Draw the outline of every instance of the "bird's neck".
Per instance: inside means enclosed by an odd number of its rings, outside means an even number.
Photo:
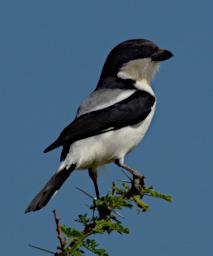
[[[154,93],[151,86],[150,82],[145,79],[142,79],[138,80],[135,82],[134,87],[139,90],[143,90],[149,93],[154,96]]]

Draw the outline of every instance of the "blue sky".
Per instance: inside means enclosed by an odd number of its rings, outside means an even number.
[[[100,1],[96,0],[86,1],[61,1],[51,0],[23,1],[1,0],[0,5],[0,102],[1,127],[0,140],[1,159],[0,163],[1,173],[0,199],[1,203],[0,219],[1,255],[44,255],[28,247],[29,242],[55,251],[56,237],[51,210],[56,207],[63,223],[74,225],[73,220],[79,212],[85,213],[88,199],[76,190],[75,186],[81,187],[93,194],[93,188],[86,172],[75,172],[57,195],[44,210],[33,214],[24,215],[24,208],[56,169],[59,163],[60,149],[45,155],[41,152],[73,118],[78,105],[96,85],[104,61],[110,49],[123,40],[134,38],[146,38],[173,52],[175,57],[161,65],[161,69],[152,84],[158,99],[157,111],[151,127],[142,144],[127,157],[127,163],[145,173],[147,184],[152,185],[158,190],[173,195],[175,201],[171,204],[156,200],[150,200],[151,210],[143,215],[137,215],[135,211],[126,212],[126,225],[130,227],[131,236],[112,235],[100,238],[99,242],[107,248],[110,255],[150,255],[167,256],[191,255],[196,256],[212,254],[213,221],[212,186],[213,175],[212,152],[212,133],[213,129],[212,110],[213,83],[212,78],[212,47],[213,43],[212,22],[213,1],[172,1],[166,0]],[[100,171],[99,178],[102,194],[109,190],[112,181],[124,176],[116,166],[107,166]]]

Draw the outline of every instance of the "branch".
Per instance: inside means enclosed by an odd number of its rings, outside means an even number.
[[[52,254],[55,256],[85,256],[87,251],[89,251],[96,255],[103,256],[109,256],[105,249],[100,248],[93,236],[100,234],[111,234],[112,232],[116,232],[120,234],[129,234],[129,229],[123,225],[120,217],[124,217],[117,212],[125,208],[131,208],[135,207],[140,212],[146,212],[149,206],[143,199],[147,197],[159,198],[171,202],[172,200],[171,196],[157,192],[151,187],[145,187],[144,183],[142,178],[137,180],[134,176],[129,183],[122,182],[120,186],[118,186],[113,182],[111,191],[99,199],[94,199],[90,194],[83,190],[78,188],[81,192],[92,200],[91,206],[89,208],[89,213],[83,214],[79,214],[77,219],[75,221],[83,227],[78,229],[60,224],[60,219],[57,217],[55,209],[53,212],[59,244],[57,248],[58,251],[54,253],[48,250],[33,246],[35,248]],[[137,185],[135,181],[139,181]]]
[[[56,226],[57,235],[58,241],[59,239],[60,246],[57,247],[57,250],[58,248],[61,252],[61,254],[59,255],[64,256],[62,255],[66,256],[67,254],[65,252],[65,247],[66,243],[64,239],[63,241],[62,234],[60,223],[60,219],[58,217],[57,219],[56,211],[54,208],[53,213]]]

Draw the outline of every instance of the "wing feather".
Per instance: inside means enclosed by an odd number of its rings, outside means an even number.
[[[62,131],[58,138],[49,146],[44,150],[45,153],[50,151],[58,147],[63,146],[64,148],[62,152],[61,159],[64,159],[69,149],[70,145],[76,141],[100,134],[106,132],[110,130],[116,130],[126,126],[130,126],[138,123],[142,121],[147,117],[150,112],[155,101],[155,97],[147,92],[145,91],[138,90],[127,98],[111,106],[95,111],[90,112],[82,115],[78,117]]]

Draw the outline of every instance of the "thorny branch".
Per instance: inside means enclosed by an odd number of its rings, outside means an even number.
[[[100,248],[93,236],[97,234],[109,234],[112,232],[116,232],[120,234],[128,234],[129,230],[116,216],[123,217],[117,212],[125,208],[131,208],[135,206],[141,212],[147,211],[149,205],[141,199],[145,196],[149,196],[163,199],[170,202],[172,201],[171,196],[160,193],[156,191],[151,187],[146,187],[144,183],[144,177],[133,176],[127,183],[123,182],[118,186],[113,182],[111,191],[99,199],[93,197],[84,190],[77,188],[83,193],[92,199],[92,205],[88,207],[92,212],[91,217],[89,213],[83,214],[79,214],[77,219],[75,221],[83,226],[81,229],[60,225],[60,220],[56,214],[56,210],[53,210],[53,214],[56,226],[57,237],[59,242],[59,245],[55,253],[45,249],[35,246],[31,246],[37,249],[49,253],[55,256],[81,256],[86,255],[85,249],[86,250],[100,256],[109,256],[104,248]]]

